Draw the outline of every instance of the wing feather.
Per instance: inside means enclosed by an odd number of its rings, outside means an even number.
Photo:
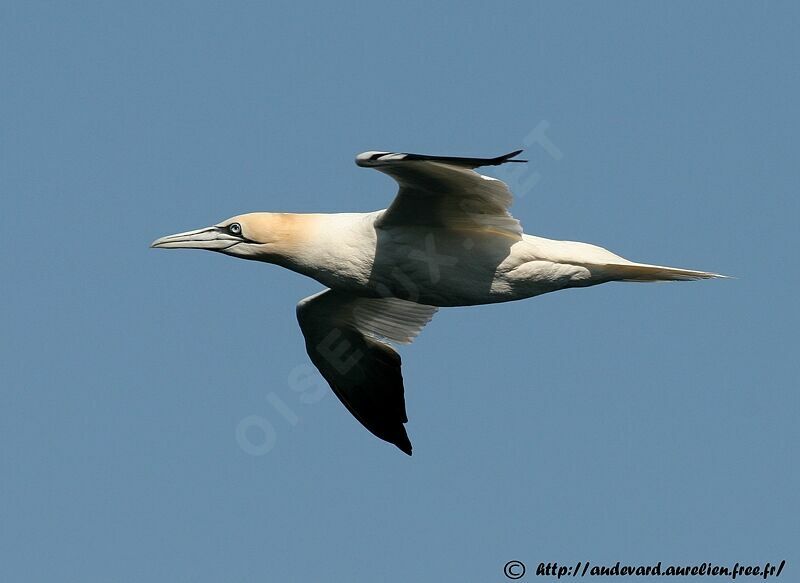
[[[375,225],[381,228],[390,228],[396,226],[424,226],[455,229],[492,231],[517,240],[521,239],[522,229],[518,220],[513,217],[509,211],[513,198],[506,184],[499,180],[474,172],[474,167],[524,161],[509,159],[521,152],[517,151],[497,158],[475,158],[441,157],[402,153],[368,152],[359,155],[356,160],[357,165],[374,168],[394,178],[400,186],[397,196]]]
[[[306,349],[311,359],[345,407],[373,434],[411,455],[412,447],[404,427],[407,421],[400,356],[386,341],[407,343],[412,341],[432,317],[437,308],[394,298],[364,298],[333,290],[327,290],[303,300],[297,306],[298,321],[306,341]]]

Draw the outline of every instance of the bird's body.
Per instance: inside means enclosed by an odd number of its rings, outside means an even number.
[[[523,233],[518,221],[508,213],[512,195],[501,181],[475,173],[472,168],[509,162],[518,152],[492,159],[437,157],[368,151],[356,157],[358,165],[378,168],[398,181],[401,189],[390,208],[368,213],[315,214],[257,213],[235,216],[215,226],[161,238],[153,243],[154,247],[204,248],[239,257],[273,263],[320,281],[328,290],[299,302],[298,318],[310,357],[350,412],[374,434],[411,454],[411,446],[403,425],[407,421],[399,357],[388,343],[410,343],[439,307],[466,306],[513,301],[567,288],[590,286],[610,281],[667,281],[720,277],[712,273],[631,262],[603,248],[585,243],[552,240]]]
[[[302,214],[286,213],[255,213],[233,217],[230,221],[241,221],[247,218],[275,239],[269,252],[252,258],[278,265],[314,279],[327,287],[366,297],[395,297],[437,307],[470,306],[518,300],[566,288],[590,286],[616,279],[631,279],[630,272],[614,278],[615,270],[639,266],[646,270],[655,266],[633,263],[603,248],[586,243],[554,240],[523,233],[518,241],[505,234],[478,229],[415,226],[407,227],[379,227],[384,210],[367,213]],[[674,270],[691,278],[703,273],[686,270]]]

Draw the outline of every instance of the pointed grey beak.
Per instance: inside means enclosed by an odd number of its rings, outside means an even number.
[[[242,239],[234,236],[217,227],[208,227],[201,229],[185,232],[167,236],[157,239],[151,244],[150,248],[183,248],[217,250],[223,250],[243,241]]]

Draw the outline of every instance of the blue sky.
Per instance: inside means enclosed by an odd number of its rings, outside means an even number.
[[[790,3],[572,3],[443,4],[191,2],[93,3],[5,2],[0,9],[0,291],[2,389],[0,393],[0,579],[7,581],[503,581],[503,563],[518,558],[532,571],[539,562],[717,563],[789,561],[783,579],[798,569],[798,268],[798,8]],[[734,280],[651,285],[612,284],[503,305],[441,311],[415,344],[403,349],[412,459],[361,429],[311,370],[293,308],[321,285],[277,268],[202,252],[165,252],[147,249],[152,239],[254,210],[309,212],[366,211],[386,207],[395,191],[387,177],[354,166],[355,153],[371,149],[488,157],[525,146],[536,127],[545,128],[560,157],[532,142],[524,175],[503,175],[518,191],[513,211],[530,234],[597,243],[634,260],[729,273]]]

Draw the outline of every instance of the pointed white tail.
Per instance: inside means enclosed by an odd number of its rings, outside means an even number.
[[[603,270],[612,275],[614,280],[620,281],[637,282],[678,281],[720,278],[729,278],[724,275],[708,272],[660,266],[644,264],[630,263],[632,264],[608,264],[603,266]]]

